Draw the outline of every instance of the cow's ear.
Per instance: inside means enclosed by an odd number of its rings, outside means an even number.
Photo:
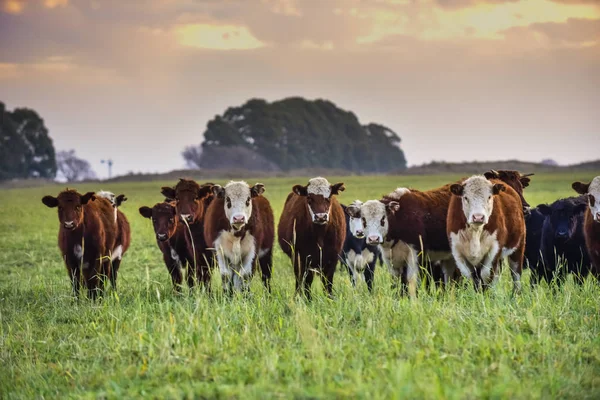
[[[115,203],[117,207],[121,206],[121,204],[125,202],[127,199],[124,194],[121,194],[117,196],[115,200]]]
[[[552,209],[549,205],[545,204],[539,204],[536,208],[542,215],[546,216],[550,216],[552,213]]]
[[[523,188],[524,188],[528,187],[531,180],[527,177],[520,177],[520,181]]]
[[[265,185],[261,183],[256,183],[251,189],[251,197],[256,197],[262,195],[265,191]]]
[[[146,206],[143,206],[139,208],[139,213],[145,218],[151,218],[152,216],[152,210],[151,208]]]
[[[225,191],[223,187],[219,185],[216,185],[212,186],[212,191],[214,195],[218,198],[223,198],[224,196]]]
[[[361,218],[361,209],[360,207],[361,206],[354,203],[352,204],[351,204],[345,208],[345,211],[350,217],[355,218]]]
[[[493,185],[493,195],[496,195],[503,191],[507,190],[506,189],[505,185],[501,183],[498,183]]]
[[[208,183],[201,186],[198,190],[197,198],[200,199],[201,199],[207,196],[212,193],[212,189],[214,185],[212,183]]]
[[[333,195],[337,195],[345,190],[345,187],[343,183],[335,183],[337,184],[330,185],[331,193]]]
[[[85,194],[80,196],[80,200],[82,205],[83,205],[87,204],[90,200],[93,201],[95,200],[95,193],[93,192],[88,192]]]
[[[161,194],[167,198],[171,199],[175,199],[176,197],[176,190],[170,187],[162,187],[161,190]]]
[[[58,199],[55,197],[48,195],[46,197],[45,195],[42,199],[43,204],[50,208],[53,208],[58,206]]]
[[[577,181],[572,184],[572,187],[577,193],[582,194],[587,194],[589,189],[590,184],[585,184],[581,182]]]
[[[386,206],[386,210],[391,214],[393,214],[400,209],[400,205],[399,203],[395,201],[390,201]]]
[[[587,201],[586,203],[578,204],[574,207],[574,213],[577,214],[584,213],[588,207]]]
[[[452,184],[450,188],[451,193],[457,196],[462,196],[464,191],[464,186],[461,184]]]
[[[294,185],[296,186],[293,186],[292,191],[296,194],[300,196],[307,196],[308,194],[307,190],[307,186],[298,185]]]
[[[499,174],[498,172],[494,170],[487,171],[489,172],[484,173],[485,178],[489,180],[490,179],[497,179],[499,178]]]

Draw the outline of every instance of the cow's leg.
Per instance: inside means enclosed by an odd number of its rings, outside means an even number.
[[[271,248],[259,259],[259,263],[261,271],[262,282],[268,293],[271,293],[271,287],[272,267],[272,263],[273,253]]]
[[[79,298],[80,293],[81,275],[81,270],[79,265],[68,265],[67,268],[68,273],[71,280],[72,285],[72,289],[74,297]]]
[[[96,299],[99,293],[98,292],[102,290],[102,281],[101,277],[102,271],[102,265],[103,261],[97,258],[94,262],[83,262],[83,269],[82,273],[85,280],[88,291],[88,295],[92,300]]]
[[[228,295],[232,295],[233,286],[232,288],[233,282],[233,276],[232,270],[229,265],[227,261],[225,256],[221,253],[217,252],[217,260],[222,280],[223,292]]]
[[[116,258],[116,259],[112,261],[112,267],[110,273],[110,279],[111,285],[116,291],[117,287],[117,276],[121,261],[121,258]]]
[[[243,259],[239,272],[236,274],[237,278],[237,282],[236,289],[240,291],[245,292],[249,291],[249,287],[251,279],[253,275],[254,266],[256,262],[256,254],[254,251],[250,251]]]
[[[441,265],[443,274],[444,289],[448,289],[450,285],[454,280],[454,274],[455,276],[457,266],[453,258],[441,261]]]
[[[365,281],[367,285],[369,292],[371,292],[372,294],[373,288],[374,272],[376,265],[377,259],[375,256],[372,262],[368,263],[365,269],[364,274]]]
[[[406,282],[405,283],[408,293],[411,298],[415,298],[417,294],[417,289],[419,278],[420,268],[418,260],[418,255],[415,249],[410,248],[408,257],[406,262],[405,275]]]
[[[325,263],[322,267],[322,271],[321,278],[324,289],[326,293],[329,298],[333,298],[333,279],[337,262],[335,261],[333,262]],[[354,272],[356,273],[356,269]]]
[[[508,261],[512,276],[513,280],[513,294],[517,294],[521,292],[521,281],[522,269],[524,254],[524,245],[522,247],[508,257]]]
[[[494,241],[490,248],[489,252],[488,252],[479,266],[481,282],[484,290],[492,285],[492,279],[499,276],[500,270],[500,247],[498,242]]]
[[[314,271],[309,267],[310,268],[305,268],[305,271],[303,281],[303,293],[307,300],[311,301],[311,288],[314,277]]]

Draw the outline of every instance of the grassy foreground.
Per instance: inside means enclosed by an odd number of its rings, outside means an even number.
[[[600,285],[588,279],[582,287],[569,282],[559,289],[543,285],[531,290],[525,273],[523,294],[513,299],[507,270],[497,288],[485,295],[475,294],[471,288],[456,288],[443,295],[422,292],[416,302],[392,295],[388,272],[378,265],[375,294],[369,295],[364,285],[353,291],[347,273],[339,267],[334,282],[337,298],[329,301],[322,293],[320,282],[313,284],[314,300],[308,304],[293,298],[294,280],[290,263],[276,245],[273,294],[266,296],[259,278],[253,280],[251,297],[221,298],[219,277],[213,277],[214,296],[199,293],[178,297],[171,293],[170,279],[154,241],[151,223],[139,216],[137,208],[160,201],[159,186],[173,182],[97,186],[79,185],[79,191],[104,189],[126,194],[129,200],[122,208],[132,224],[132,246],[122,262],[118,292],[109,291],[103,302],[74,301],[56,242],[58,227],[56,211],[44,207],[40,200],[44,194],[56,195],[63,186],[2,191],[0,199],[0,398],[369,398],[468,398],[600,398]],[[400,185],[426,189],[454,180],[457,176],[374,177],[330,178],[330,182],[345,181],[347,189],[340,198],[341,202],[378,197]],[[590,180],[594,174],[587,176],[549,175],[536,176],[524,195],[532,205],[575,194],[570,188],[572,180]],[[263,180],[278,220],[285,197],[293,184],[307,179],[288,178]]]

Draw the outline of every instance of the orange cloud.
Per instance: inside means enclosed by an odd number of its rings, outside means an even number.
[[[52,9],[58,7],[64,7],[68,5],[69,1],[70,0],[44,0],[44,7]]]
[[[25,3],[24,1],[16,0],[6,0],[2,2],[2,11],[3,11],[10,14],[21,14],[23,11],[25,7]]]
[[[251,34],[251,33],[245,26],[229,25],[216,25],[204,24],[189,24],[178,26],[175,30],[175,35],[179,44],[183,46],[217,50],[245,50],[261,48],[266,45]]]

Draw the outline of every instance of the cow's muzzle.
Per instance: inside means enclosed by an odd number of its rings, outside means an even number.
[[[74,229],[75,227],[75,222],[73,221],[65,221],[63,224],[66,229]]]
[[[323,225],[327,224],[329,217],[328,213],[319,213],[314,215],[313,222],[316,224]]]

